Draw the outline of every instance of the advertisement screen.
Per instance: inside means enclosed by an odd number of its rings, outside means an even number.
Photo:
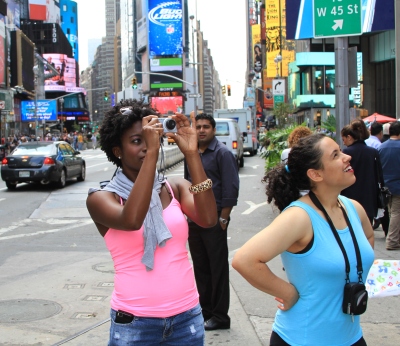
[[[182,7],[181,0],[170,1],[154,0],[149,0],[148,5],[148,35],[149,53],[150,57],[159,56],[181,56],[183,53],[183,46]]]
[[[286,0],[287,24],[287,39],[300,39],[313,38],[313,34],[314,30],[313,25],[313,0]],[[362,32],[365,33],[378,31],[393,30],[394,28],[394,1],[386,0],[361,0],[362,6],[361,12],[362,28]]]
[[[16,2],[19,0],[8,0],[7,15],[9,24],[13,24],[17,27],[19,28],[20,26],[20,4]]]
[[[177,97],[152,97],[151,100],[151,106],[157,110],[160,113],[164,115],[175,113],[181,113],[183,108],[182,109],[183,102],[183,98],[184,97],[181,96]]]
[[[41,20],[47,23],[56,23],[60,24],[60,13],[59,0],[29,0],[29,16],[31,20]]]
[[[58,75],[45,79],[45,91],[68,91],[72,88],[76,88],[76,60],[73,58],[69,58],[64,54],[51,53],[53,54],[43,54],[43,56],[48,62],[52,66],[60,73]],[[45,75],[54,72],[45,65]]]
[[[57,104],[56,100],[37,100],[37,120],[42,121],[40,120],[51,121],[57,121]],[[31,122],[35,121],[35,101],[21,101],[21,120],[24,122]]]
[[[183,88],[183,83],[178,80],[162,75],[152,75],[154,74],[150,75],[150,86],[151,90],[170,91],[178,90],[182,90]],[[181,71],[169,71],[165,72],[163,72],[163,73],[182,79],[183,77],[183,72]]]

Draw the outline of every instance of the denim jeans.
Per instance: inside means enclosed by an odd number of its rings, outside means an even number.
[[[197,306],[183,313],[167,318],[160,318],[134,317],[131,323],[122,324],[115,322],[116,311],[111,308],[111,322],[109,346],[141,345],[146,346],[160,345],[187,346],[203,346],[205,341],[204,322],[199,303]]]

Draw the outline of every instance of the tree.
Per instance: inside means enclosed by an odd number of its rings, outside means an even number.
[[[333,135],[335,132],[336,134],[336,119],[334,115],[329,115],[326,120],[327,121],[322,122],[322,128],[326,129],[327,133],[334,139],[335,139]]]
[[[294,111],[294,107],[291,104],[287,103],[276,103],[273,109],[273,113],[278,121],[278,128],[283,128],[287,125],[291,125],[294,121],[292,115]]]

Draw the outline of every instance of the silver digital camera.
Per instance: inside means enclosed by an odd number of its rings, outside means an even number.
[[[168,132],[172,133],[176,133],[177,131],[176,122],[175,120],[171,118],[168,118],[164,120],[163,125],[163,129],[164,133],[168,133]]]

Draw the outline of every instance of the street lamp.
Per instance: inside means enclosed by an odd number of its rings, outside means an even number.
[[[60,107],[60,117],[61,133],[61,140],[63,136],[63,109],[64,99],[63,97],[59,99]]]
[[[195,48],[194,39],[194,34],[195,30],[193,25],[194,15],[190,15],[191,24],[192,30],[192,44],[193,64],[193,91],[195,95],[194,100],[194,109],[195,117],[197,114],[197,95],[196,70],[196,64],[195,51],[194,46]]]
[[[274,62],[276,63],[276,68],[277,72],[276,77],[280,77],[279,68],[279,64],[280,64],[282,60],[282,56],[279,54],[274,58]]]

